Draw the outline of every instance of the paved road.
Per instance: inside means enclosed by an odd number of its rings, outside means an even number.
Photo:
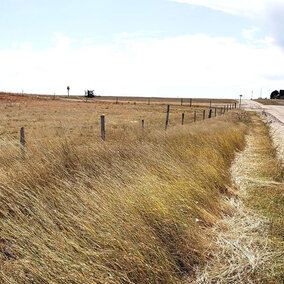
[[[276,105],[263,105],[257,102],[250,100],[244,100],[242,105],[242,109],[243,108],[247,110],[253,110],[259,112],[265,111],[268,115],[269,114],[284,124],[284,106]]]
[[[257,102],[249,100],[244,100],[242,106],[243,109],[250,111],[255,111],[261,114],[261,116],[263,120],[269,123],[271,131],[270,132],[274,143],[277,148],[278,152],[280,158],[284,161],[284,106],[274,105],[263,105]]]

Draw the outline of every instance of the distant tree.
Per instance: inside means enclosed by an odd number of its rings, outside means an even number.
[[[272,92],[270,98],[273,99],[278,99],[279,97],[279,91],[276,90]]]

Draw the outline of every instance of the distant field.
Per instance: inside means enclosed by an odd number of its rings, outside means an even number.
[[[102,96],[100,97],[96,97],[92,100],[97,101],[106,101],[115,102],[118,98],[118,102],[129,103],[135,102],[140,103],[144,103],[148,104],[149,102],[153,104],[169,104],[167,103],[180,105],[182,103],[186,105],[190,105],[190,100],[192,100],[192,105],[210,105],[210,100],[212,105],[212,106],[216,106],[226,104],[230,104],[237,103],[237,101],[228,99],[203,99],[191,98],[193,99],[187,98],[164,98],[150,97],[152,98],[144,97],[122,97],[106,96]]]
[[[96,97],[92,99],[88,99],[88,100],[96,102],[109,102],[116,103],[116,102],[120,103],[124,103],[151,104],[162,104],[167,105],[165,104],[178,105],[190,105],[190,98],[160,98],[154,97],[156,98],[138,97],[110,97],[112,96],[106,97],[107,96],[103,97]],[[237,101],[228,99],[195,99],[193,98],[191,102],[192,106],[199,106],[210,107],[219,107],[223,106],[227,104],[232,104],[237,103]],[[82,97],[72,97],[72,99],[82,99]]]
[[[164,104],[181,105],[181,104],[185,105],[189,105],[191,99],[192,106],[205,106],[209,107],[210,105],[213,107],[220,107],[228,104],[232,104],[237,103],[238,105],[238,100],[228,99],[214,99],[186,98],[174,98],[152,97],[134,97],[118,96],[120,97],[112,96],[97,96],[94,98],[88,98],[88,102],[104,102],[117,103],[115,102],[122,103],[157,104]],[[61,99],[80,100],[85,100],[85,96],[69,96],[71,97],[63,96],[56,96],[56,99]],[[53,95],[38,95],[34,94],[30,95],[25,93],[25,96],[29,96],[47,98],[53,99]]]
[[[284,107],[284,100],[276,99],[271,100],[269,99],[255,99],[257,100],[253,100],[264,105],[283,105]]]
[[[26,126],[31,141],[54,136],[61,137],[60,132],[65,133],[69,136],[79,135],[81,137],[93,135],[99,137],[100,133],[100,115],[104,114],[106,117],[107,132],[108,139],[117,139],[117,135],[126,135],[127,131],[140,130],[141,119],[145,120],[145,129],[155,129],[160,130],[164,129],[165,123],[166,103],[171,103],[170,118],[170,126],[181,125],[181,115],[185,112],[185,124],[192,123],[194,118],[194,110],[197,114],[197,120],[202,120],[203,116],[203,110],[206,109],[206,118],[208,115],[209,105],[209,101],[201,100],[194,102],[192,107],[187,104],[182,105],[175,103],[175,99],[167,101],[160,99],[154,99],[155,103],[151,104],[133,104],[134,100],[130,104],[130,101],[121,101],[117,104],[113,101],[109,100],[89,99],[87,103],[81,98],[76,102],[76,98],[68,99],[58,99],[53,100],[52,97],[43,96],[27,95],[23,96],[15,95],[0,94],[0,104],[2,101],[0,120],[1,118],[0,135],[12,134],[17,136],[19,127]],[[217,108],[217,114],[220,115],[220,108]],[[204,103],[200,107],[200,102]],[[214,102],[211,107],[214,107]],[[142,98],[139,98],[143,102]]]

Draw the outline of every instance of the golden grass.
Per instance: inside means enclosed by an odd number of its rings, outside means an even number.
[[[276,150],[273,145],[272,140],[270,137],[268,126],[263,123],[258,118],[257,123],[257,127],[255,131],[259,138],[256,148],[259,154],[256,158],[257,168],[256,174],[252,178],[259,182],[255,182],[248,193],[246,204],[267,218],[269,223],[269,230],[270,238],[272,239],[274,248],[279,252],[279,258],[274,260],[276,264],[275,270],[270,275],[269,281],[274,281],[277,283],[283,283],[284,279],[284,240],[284,179],[283,161],[278,160]]]
[[[202,264],[207,257],[206,250],[210,238],[204,234],[204,229],[214,224],[222,214],[221,193],[225,193],[230,181],[229,169],[236,149],[244,147],[244,134],[247,128],[240,117],[233,115],[194,124],[180,125],[181,108],[173,108],[168,132],[164,132],[165,109],[161,106],[132,105],[92,104],[43,100],[32,98],[1,98],[0,103],[1,113],[0,166],[0,280],[5,283],[175,283],[182,282],[184,275],[191,274],[196,264]],[[25,126],[27,138],[26,159],[22,160],[18,146],[19,126]],[[107,118],[107,142],[102,142],[99,137],[99,116],[103,112]],[[142,132],[139,123],[143,117],[146,122],[146,130]],[[186,109],[188,116],[192,114],[193,109]]]
[[[145,97],[123,96],[96,96],[93,98],[87,98],[88,102],[95,102],[114,103],[118,102],[118,104],[146,104],[150,103],[150,105],[162,104],[181,105],[181,102],[185,106],[189,106],[191,100],[192,106],[198,106],[209,107],[210,105],[213,107],[222,107],[222,106],[238,104],[238,100],[228,99],[210,99],[206,98],[202,99],[198,98],[177,98],[171,97],[173,98],[153,97]],[[25,97],[29,97],[62,100],[64,99],[81,101],[85,101],[86,99],[83,95],[79,96],[80,95],[65,96],[67,95],[44,95],[28,94],[24,94]],[[17,96],[17,97],[21,96],[20,94],[6,93],[0,93],[0,97],[1,95],[8,96]]]
[[[261,121],[259,117],[253,116],[250,131],[247,137],[247,145],[243,152],[238,153],[232,167],[232,177],[235,182],[232,197],[224,196],[224,202],[231,208],[225,216],[216,222],[214,226],[207,231],[213,241],[209,246],[207,254],[212,256],[207,262],[205,266],[196,266],[196,275],[189,280],[196,283],[283,283],[283,229],[284,225],[283,220],[284,209],[283,196],[283,168],[277,157],[269,136],[268,129]]]

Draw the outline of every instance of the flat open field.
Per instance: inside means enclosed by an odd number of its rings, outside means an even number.
[[[30,144],[36,141],[46,138],[74,137],[84,139],[87,137],[93,137],[93,139],[99,139],[100,135],[100,116],[104,114],[106,118],[106,123],[107,141],[120,137],[127,137],[130,132],[137,133],[141,133],[141,124],[142,118],[145,122],[145,130],[152,129],[163,130],[165,126],[166,110],[166,104],[162,104],[158,103],[150,105],[144,104],[116,104],[113,102],[90,100],[86,103],[83,101],[70,101],[55,99],[57,100],[48,99],[35,96],[19,96],[3,94],[0,97],[1,120],[0,131],[2,136],[11,135],[16,138],[19,134],[19,130],[22,126],[26,127],[27,139]],[[185,112],[185,124],[192,123],[194,119],[194,110],[197,114],[197,120],[203,120],[203,110],[206,109],[206,118],[208,115],[209,106],[202,107],[194,106],[190,108],[188,104],[183,106],[172,104],[170,112],[170,128],[181,124],[181,115]],[[219,107],[216,114],[220,115]]]
[[[113,96],[97,96],[93,98],[88,98],[88,102],[95,102],[124,103],[151,104],[162,104],[181,105],[181,103],[184,105],[191,105],[196,107],[198,106],[211,107],[209,106],[216,107],[220,107],[224,106],[228,104],[233,104],[237,103],[238,105],[238,100],[228,99],[211,99],[189,98],[174,98],[152,97],[131,97],[121,96],[117,97]],[[65,96],[55,95],[56,99],[65,99],[76,100],[80,101],[85,100],[85,96],[73,96],[73,95],[69,97]],[[40,97],[49,99],[53,99],[53,95],[43,95],[39,96],[35,94],[33,95],[25,94],[25,96],[29,96]],[[15,94],[19,96],[21,94]],[[8,95],[14,95],[12,94],[7,94]]]
[[[136,102],[137,103],[164,104],[181,105],[181,103],[185,105],[189,105],[191,100],[192,106],[210,106],[210,101],[212,107],[216,107],[224,105],[229,104],[237,103],[237,101],[229,99],[201,99],[191,98],[193,99],[187,98],[160,98],[154,97],[156,98],[140,97],[124,97],[104,96],[99,96],[94,98],[91,100],[98,101],[111,102],[115,102],[117,101],[123,103],[132,103]],[[78,98],[80,97],[75,97]]]

